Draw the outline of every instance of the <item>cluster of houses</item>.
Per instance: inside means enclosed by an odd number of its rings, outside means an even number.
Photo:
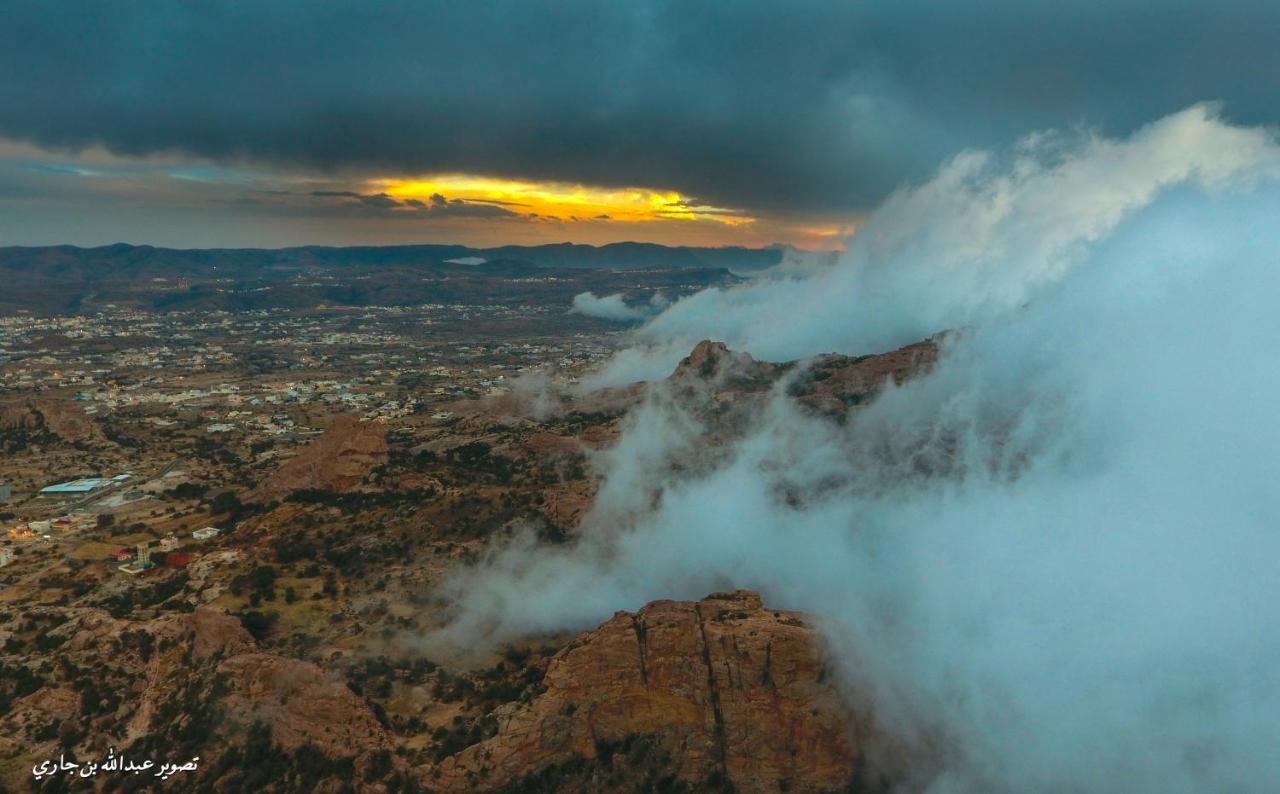
[[[41,537],[49,537],[54,530],[65,532],[76,530],[90,526],[96,521],[96,515],[78,511],[69,514],[49,519],[33,520],[10,527],[7,533],[9,538],[13,540],[26,540]]]
[[[186,565],[196,556],[190,552],[177,552],[180,542],[176,535],[170,534],[157,542],[154,551],[149,541],[140,543],[133,548],[120,548],[109,555],[112,560],[120,563],[118,570],[131,575],[136,575],[155,567],[157,563],[153,553],[163,554],[163,565],[170,567],[180,567]],[[220,534],[221,530],[211,527],[206,527],[192,532],[191,536],[193,540],[200,541],[208,540]]]
[[[51,538],[54,531],[67,532],[91,525],[96,521],[96,517],[91,514],[80,512],[74,513],[50,519],[29,521],[9,527],[6,534],[9,540],[14,541],[41,538]],[[10,546],[0,547],[0,567],[6,566],[14,560],[14,551]]]
[[[37,496],[49,499],[59,499],[73,504],[80,500],[113,491],[123,486],[133,478],[131,474],[121,474],[111,477],[89,477],[53,484],[40,489]],[[53,518],[32,520],[8,527],[7,536],[13,540],[28,540],[42,537],[47,538],[55,531],[67,532],[93,526],[97,520],[96,514],[80,510],[73,510],[69,513]],[[9,486],[0,483],[0,503],[12,497]]]
[[[118,570],[133,575],[138,574],[155,567],[160,562],[169,567],[181,567],[189,563],[196,555],[191,552],[179,552],[180,540],[176,535],[170,534],[155,543],[143,542],[132,548],[123,547],[110,553],[107,558],[118,563]],[[38,538],[51,538],[54,530],[68,531],[91,525],[96,517],[91,514],[79,512],[53,519],[32,521],[9,528],[7,533],[10,540],[26,540]],[[190,536],[193,541],[202,542],[218,536],[222,530],[214,527],[205,527],[193,531]],[[0,546],[0,568],[8,565],[14,560],[14,549],[9,545]],[[155,554],[163,555],[158,561]]]

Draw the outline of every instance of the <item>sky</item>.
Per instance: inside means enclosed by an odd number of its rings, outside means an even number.
[[[877,204],[968,148],[1003,149],[1039,129],[1079,128],[1117,136],[1197,102],[1220,102],[1225,120],[1254,125],[1280,122],[1280,81],[1259,78],[1280,73],[1280,4],[1263,0],[960,3],[949,0],[733,2],[301,2],[80,2],[9,0],[0,11],[0,245],[144,243],[183,247],[452,242],[476,245],[641,240],[672,244],[841,248]]]

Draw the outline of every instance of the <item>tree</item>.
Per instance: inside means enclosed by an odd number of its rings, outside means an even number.
[[[264,639],[271,628],[278,619],[278,614],[274,612],[264,612],[253,610],[238,615],[244,628],[256,639],[260,641]]]
[[[243,507],[240,499],[234,491],[223,491],[214,496],[210,504],[210,512],[215,515],[224,514],[234,515],[239,513]]]

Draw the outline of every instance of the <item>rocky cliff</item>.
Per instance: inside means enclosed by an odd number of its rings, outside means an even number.
[[[311,489],[338,492],[350,491],[360,485],[374,468],[386,460],[388,449],[384,424],[363,420],[356,415],[344,414],[335,417],[326,432],[285,463],[248,494],[247,501],[268,501],[282,498],[295,491]]]
[[[5,623],[14,642],[34,642],[39,625],[46,625],[40,644],[57,648],[58,666],[44,668],[4,667],[0,687],[0,786],[25,784],[32,764],[66,750],[97,758],[112,745],[136,757],[201,757],[200,773],[184,782],[184,790],[336,790],[354,776],[357,791],[515,792],[668,791],[809,792],[841,790],[868,782],[859,762],[869,738],[867,724],[844,708],[826,671],[815,635],[801,614],[766,609],[757,595],[741,591],[711,595],[698,602],[657,601],[634,613],[622,612],[547,654],[509,655],[499,668],[447,674],[428,662],[422,667],[437,684],[424,713],[474,713],[486,728],[437,753],[407,752],[459,722],[417,727],[386,715],[368,696],[367,665],[295,657],[288,648],[258,643],[237,617],[207,606],[144,620],[115,619],[104,610],[51,608]],[[500,668],[509,679],[537,683],[522,690],[490,676]]]
[[[615,790],[663,780],[672,789],[803,792],[841,789],[853,782],[858,754],[857,724],[840,703],[827,676],[813,633],[800,614],[766,609],[757,594],[743,591],[710,596],[698,602],[655,601],[633,614],[621,611],[601,626],[579,636],[553,658],[544,678],[545,692],[528,704],[504,712],[495,735],[442,762],[429,784],[450,791],[493,790]]]

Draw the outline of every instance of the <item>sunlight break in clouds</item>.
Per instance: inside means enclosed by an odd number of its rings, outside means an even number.
[[[824,351],[875,352],[955,327],[932,374],[887,391],[841,426],[804,413],[779,391],[724,459],[676,474],[669,462],[696,458],[697,421],[655,388],[599,465],[605,481],[577,546],[565,552],[520,539],[449,583],[457,620],[437,641],[489,641],[526,632],[581,627],[654,598],[695,597],[730,586],[759,589],[772,606],[807,610],[819,619],[845,686],[914,757],[912,786],[937,791],[1260,791],[1280,789],[1280,488],[1280,421],[1268,398],[1280,392],[1280,261],[1280,149],[1270,131],[1231,127],[1199,105],[1151,125],[1124,141],[1037,135],[1007,157],[965,152],[943,167],[931,182],[898,192],[877,211],[837,265],[683,299],[638,332],[639,349],[613,367],[652,366],[703,337],[720,338],[763,358],[787,359]]]
[[[753,223],[755,219],[741,212],[700,203],[675,191],[661,191],[644,188],[607,189],[555,182],[533,182],[459,175],[447,175],[413,180],[385,179],[371,181],[372,188],[396,198],[429,201],[435,194],[479,202],[489,202],[544,217],[562,220],[609,220],[623,222],[666,220],[710,220],[731,226]]]

